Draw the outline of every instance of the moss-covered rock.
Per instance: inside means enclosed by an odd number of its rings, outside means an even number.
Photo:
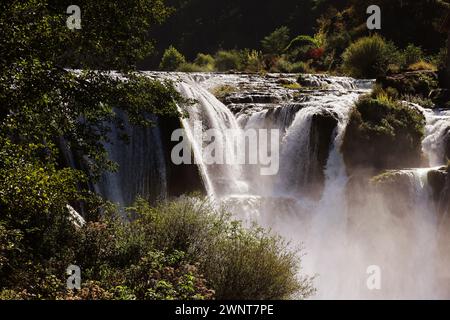
[[[402,73],[378,78],[377,83],[381,84],[383,88],[393,88],[397,90],[399,94],[406,95],[419,95],[423,97],[428,97],[433,90],[437,89],[439,85],[438,80],[438,75],[435,71],[425,70],[415,71]]]
[[[380,95],[378,97],[364,96],[357,103],[350,116],[349,122],[345,132],[342,150],[348,172],[352,173],[355,169],[373,169],[377,171],[419,166],[423,160],[422,156],[421,143],[424,134],[425,118],[420,111],[404,103],[394,101],[386,96]]]
[[[401,217],[411,212],[414,212],[414,208],[416,204],[414,200],[413,183],[411,180],[411,175],[404,171],[392,171],[387,171],[370,179],[370,185],[377,194],[381,196],[382,201],[391,214]]]

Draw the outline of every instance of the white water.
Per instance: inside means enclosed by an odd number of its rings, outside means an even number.
[[[208,194],[228,206],[238,216],[247,221],[253,221],[270,228],[292,241],[293,246],[304,246],[306,255],[302,263],[305,273],[316,276],[314,283],[318,294],[312,298],[322,299],[437,298],[442,297],[436,274],[437,265],[436,254],[437,219],[434,208],[430,205],[427,178],[428,168],[403,170],[398,173],[407,177],[410,199],[403,204],[407,208],[402,217],[395,216],[379,194],[370,194],[356,216],[349,216],[346,198],[347,176],[340,149],[350,110],[360,95],[370,91],[372,81],[359,81],[349,78],[308,75],[307,80],[315,87],[302,97],[294,97],[293,91],[282,87],[276,81],[277,77],[266,77],[243,75],[183,74],[152,74],[153,76],[170,78],[177,83],[178,89],[185,97],[196,99],[196,105],[179,107],[189,112],[189,117],[181,120],[190,141]],[[257,166],[228,165],[207,165],[199,155],[204,143],[199,133],[194,130],[194,121],[202,121],[204,130],[213,129],[222,134],[220,141],[223,153],[233,157],[235,151],[232,146],[235,136],[227,136],[227,129],[239,130],[280,128],[281,134],[280,172],[275,176],[261,176]],[[313,152],[310,138],[313,115],[332,113],[338,124],[333,134],[328,160],[324,169],[325,181],[323,192],[317,200],[308,195],[310,168],[317,163],[317,155]],[[443,164],[444,147],[442,139],[449,126],[450,113],[446,111],[431,111],[415,106],[425,114],[427,122],[423,149],[432,167]],[[259,96],[269,93],[273,96],[273,103],[250,103],[234,113],[208,91],[220,85],[238,86],[245,94]],[[367,277],[366,270],[371,264],[381,267],[382,285],[380,290],[369,290],[366,285]],[[124,190],[120,183],[112,178],[108,181],[115,186],[105,189],[118,191],[113,195],[119,202]],[[154,159],[162,173],[165,169],[161,162]]]
[[[220,168],[206,166],[204,172],[213,185],[224,180],[231,186],[222,193],[211,193],[228,205],[237,215],[246,220],[255,220],[262,225],[272,228],[290,240],[296,246],[304,246],[306,254],[303,260],[304,273],[316,276],[314,284],[317,289],[316,299],[330,299],[426,298],[441,297],[436,282],[436,245],[437,223],[434,208],[430,207],[426,178],[429,169],[411,169],[399,173],[409,176],[412,199],[411,212],[405,212],[405,217],[395,217],[377,195],[372,195],[368,198],[373,202],[367,204],[353,223],[357,226],[350,230],[347,203],[345,195],[348,179],[340,149],[350,110],[360,95],[370,91],[371,81],[358,81],[348,78],[308,76],[308,80],[315,86],[321,86],[327,90],[312,91],[304,102],[294,103],[289,100],[289,93],[271,84],[264,84],[286,104],[265,106],[255,103],[234,115],[224,110],[225,106],[199,87],[210,89],[216,86],[237,83],[246,89],[251,88],[257,92],[259,79],[233,75],[214,76],[192,77],[187,80],[197,91],[187,96],[196,97],[201,102],[190,115],[198,118],[199,109],[220,110],[206,113],[214,127],[239,126],[243,129],[254,128],[277,128],[282,131],[281,146],[280,173],[272,178],[258,176],[257,170],[238,168],[220,172]],[[313,115],[332,111],[338,121],[325,170],[325,184],[321,199],[315,200],[305,195],[310,168],[317,160],[312,150],[310,135]],[[441,139],[448,124],[447,114],[422,110],[427,118],[426,137],[422,147],[433,165],[438,165],[442,155]],[[366,269],[371,265],[378,265],[382,272],[382,288],[371,292],[366,285]],[[246,187],[236,192],[235,185]]]
[[[114,125],[110,135],[111,143],[105,145],[107,151],[111,160],[117,163],[119,167],[119,171],[104,174],[100,181],[95,186],[95,191],[111,201],[126,206],[130,206],[138,195],[149,200],[154,201],[167,198],[167,178],[166,165],[160,130],[158,126],[147,128],[141,128],[135,127],[129,124],[122,112],[117,111],[124,121],[124,132],[120,132]],[[125,133],[129,138],[128,142],[118,139],[118,135]],[[156,122],[159,121],[155,118],[151,120]]]

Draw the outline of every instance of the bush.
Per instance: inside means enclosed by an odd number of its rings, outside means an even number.
[[[406,67],[416,63],[422,60],[423,56],[423,53],[421,48],[416,46],[412,44],[409,44],[403,52],[402,57],[403,61],[403,65]]]
[[[289,72],[294,73],[314,73],[314,70],[310,67],[309,63],[300,61],[292,64]]]
[[[274,31],[269,35],[267,36],[261,41],[261,45],[264,53],[271,54],[282,54],[285,49],[289,43],[290,35],[289,37],[290,30],[286,26],[282,26]]]
[[[441,49],[438,54],[437,54],[431,58],[431,63],[432,63],[440,70],[445,68],[447,57],[447,48],[445,47],[443,48],[441,48]]]
[[[280,57],[282,58],[277,59],[273,66],[271,67],[270,72],[271,72],[290,73],[292,68],[292,63],[285,59],[286,58]]]
[[[364,96],[357,103],[351,115],[344,137],[342,148],[344,159],[348,169],[352,170],[356,168],[372,168],[376,170],[391,169],[419,166],[422,159],[421,142],[424,134],[425,120],[424,115],[417,109],[402,102],[395,101],[386,94],[379,92],[377,96]]]
[[[196,58],[194,62],[197,65],[202,67],[206,67],[209,69],[213,70],[215,62],[213,57],[211,56],[212,55],[199,53]]]
[[[343,54],[343,70],[352,76],[360,78],[374,78],[385,75],[389,69],[390,64],[398,64],[398,53],[392,44],[388,43],[381,37],[377,35],[361,38],[348,47]]]
[[[215,58],[215,64],[218,71],[222,71],[239,70],[241,65],[240,63],[241,59],[239,52],[238,52],[234,50],[228,51],[221,50],[216,53]]]
[[[434,65],[428,62],[421,60],[417,62],[410,65],[408,65],[407,70],[410,71],[418,71],[425,70],[436,71],[437,69],[438,68]]]
[[[160,69],[166,71],[174,71],[178,68],[184,63],[187,62],[185,58],[177,49],[172,46],[171,46],[167,49],[166,49],[163,55],[160,65]]]
[[[283,299],[296,296],[302,298],[307,297],[313,293],[310,277],[298,278],[300,260],[296,251],[292,251],[282,239],[256,227],[246,228],[242,227],[240,223],[231,219],[229,214],[219,209],[215,209],[211,201],[194,198],[183,198],[178,201],[152,208],[142,200],[138,202],[133,210],[137,212],[141,218],[141,223],[147,230],[147,234],[153,234],[155,246],[163,251],[170,248],[186,252],[188,259],[199,263],[199,270],[205,275],[215,292],[215,299]]]
[[[292,63],[288,61],[283,58],[281,58],[277,60],[276,64],[272,67],[270,71],[272,72],[291,73],[314,73],[314,69],[310,66],[310,62],[306,62],[300,61],[293,63]]]
[[[306,297],[313,293],[311,279],[298,277],[300,261],[296,251],[290,250],[282,239],[256,227],[247,229],[231,219],[229,214],[214,207],[210,201],[197,198],[182,198],[176,201],[162,203],[152,208],[148,202],[138,198],[134,207],[129,209],[131,220],[126,221],[119,217],[114,207],[105,206],[101,217],[87,223],[81,228],[65,226],[66,233],[60,234],[54,232],[51,228],[61,228],[61,224],[53,225],[51,220],[44,226],[34,223],[32,232],[45,228],[44,241],[30,247],[23,243],[23,237],[27,232],[15,230],[0,220],[0,299],[127,299],[210,299],[214,297],[220,299],[278,299],[296,297]],[[71,264],[81,265],[83,281],[81,291],[65,291],[65,268]]]
[[[240,66],[241,64],[241,69],[246,72],[260,72],[264,71],[263,60],[262,54],[259,51],[246,49],[241,51],[241,58]]]

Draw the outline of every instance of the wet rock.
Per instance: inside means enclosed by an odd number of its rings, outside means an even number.
[[[450,108],[450,90],[446,89],[439,88],[431,91],[429,97],[436,105],[436,107],[441,108]]]
[[[396,216],[403,216],[408,213],[414,211],[414,207],[416,204],[414,203],[411,177],[403,171],[388,171],[374,177],[370,181],[371,187],[382,197],[383,201],[390,213]]]
[[[297,80],[297,81],[301,86],[306,87],[316,87],[316,88],[321,86],[321,83],[315,78],[309,77],[309,76],[305,74],[300,74]]]
[[[280,97],[274,95],[266,94],[254,94],[248,93],[250,94],[229,95],[224,98],[223,101],[225,105],[234,104],[246,104],[250,103],[261,104],[270,104],[277,103],[281,102],[281,101]]]
[[[314,156],[315,161],[311,167],[311,170],[307,180],[308,194],[314,198],[320,198],[324,189],[325,181],[325,170],[330,152],[330,148],[336,127],[338,123],[336,115],[331,112],[325,112],[313,115],[311,126],[310,141],[311,150],[310,151]]]
[[[415,71],[392,75],[384,77],[377,79],[377,83],[381,84],[383,88],[394,88],[399,94],[418,95],[425,97],[429,97],[431,91],[438,88],[438,74],[433,71]]]
[[[450,160],[450,125],[449,127],[445,129],[445,132],[442,138],[443,148],[443,156],[440,160],[445,163],[449,158]]]
[[[446,184],[447,176],[448,175],[444,167],[438,170],[433,170],[429,172],[428,172],[427,176],[429,185],[431,189],[432,195],[434,201],[438,201],[444,189]]]
[[[428,182],[430,186],[432,196],[436,206],[437,210],[441,217],[446,223],[448,228],[450,228],[450,180],[449,167],[447,165],[436,170],[433,170],[428,173]]]
[[[282,85],[291,85],[297,83],[291,79],[283,78],[279,78],[281,79],[277,79],[276,83]]]
[[[422,146],[423,132],[425,125],[425,117],[417,110],[404,105],[392,102],[388,102],[368,97],[359,100],[350,116],[350,119],[345,131],[343,143],[341,149],[349,176],[356,170],[362,168],[368,168],[373,169],[377,172],[382,172],[383,170],[419,167],[423,160]]]
[[[195,192],[199,192],[202,194],[206,194],[206,190],[198,167],[192,160],[192,164],[187,164],[175,165],[171,159],[171,151],[175,145],[180,142],[171,141],[171,136],[174,130],[182,128],[182,126],[179,119],[175,117],[165,117],[160,120],[160,125],[162,137],[164,145],[165,155],[167,167],[167,188],[168,196],[178,196]]]

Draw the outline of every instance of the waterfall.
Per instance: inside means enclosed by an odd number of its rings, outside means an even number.
[[[322,75],[302,75],[300,81],[305,88],[298,92],[280,84],[297,81],[295,75],[256,75],[192,73],[164,73],[150,72],[149,77],[173,80],[179,92],[194,103],[178,106],[181,111],[189,114],[180,120],[208,195],[227,206],[235,216],[249,223],[256,222],[277,232],[289,240],[293,247],[304,247],[306,251],[302,264],[305,273],[316,276],[314,284],[318,291],[314,298],[323,299],[360,298],[421,298],[440,297],[436,273],[438,263],[436,250],[437,216],[430,197],[427,177],[429,171],[436,168],[425,168],[398,170],[395,174],[401,183],[388,197],[372,189],[351,191],[364,196],[364,202],[351,209],[347,198],[350,182],[340,150],[351,110],[359,97],[371,91],[374,81]],[[107,175],[98,186],[100,193],[120,203],[129,203],[136,194],[157,197],[167,197],[167,168],[169,159],[165,159],[160,127],[139,131],[127,125],[126,130],[131,136],[131,144],[127,146],[115,143],[107,147],[112,157],[121,167],[118,173]],[[243,144],[247,153],[252,149],[245,144],[246,130],[279,129],[279,172],[274,175],[260,175],[261,164],[211,163],[203,151],[211,142],[206,133],[211,130],[215,133],[214,146],[225,159],[236,159]],[[432,166],[443,165],[446,153],[444,139],[450,129],[450,111],[430,110],[411,104],[425,114],[426,125],[422,148]],[[379,266],[382,273],[382,289],[370,291],[366,284],[368,266]],[[211,93],[221,85],[238,89],[219,100]]]
[[[117,110],[118,115],[124,120],[124,131],[122,132],[113,125],[110,135],[111,142],[104,145],[112,161],[116,162],[119,167],[118,172],[110,172],[103,174],[99,182],[95,186],[95,191],[107,199],[122,206],[130,206],[138,196],[154,201],[166,198],[167,191],[166,163],[160,129],[158,126],[158,120],[155,116],[151,120],[157,124],[154,127],[142,128],[130,125],[123,112]],[[129,140],[125,141],[119,139],[119,135],[123,133],[127,135]]]
[[[423,151],[428,157],[430,166],[434,166],[443,165],[446,159],[444,141],[445,136],[450,130],[450,111],[438,109],[434,110],[426,109],[419,106],[415,105],[425,115],[426,119],[425,137],[422,144]]]
[[[195,127],[196,123],[200,124],[204,130],[214,130],[218,137],[214,142],[217,148],[221,150],[225,158],[235,159],[237,156],[234,143],[239,136],[240,128],[236,119],[229,109],[225,106],[210,93],[190,79],[186,79],[177,85],[179,90],[186,98],[195,100],[195,105],[188,107],[189,118],[182,119],[183,125],[187,133],[194,151],[198,165],[199,165],[209,194],[214,196],[225,193],[237,193],[246,192],[248,187],[245,182],[241,180],[242,168],[236,164],[205,164],[205,158],[199,155],[205,146],[203,132],[195,132]]]

